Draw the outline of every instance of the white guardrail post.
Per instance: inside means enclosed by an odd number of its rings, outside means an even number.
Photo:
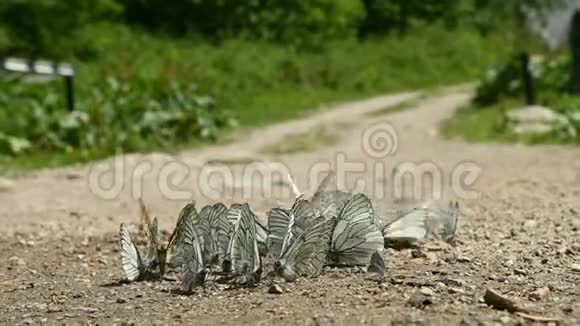
[[[75,71],[72,65],[67,63],[57,63],[41,60],[29,60],[17,58],[0,58],[0,68],[7,71],[32,74],[58,76],[63,77],[65,82],[65,92],[68,111],[75,111],[74,90],[74,84],[73,79],[75,75]]]

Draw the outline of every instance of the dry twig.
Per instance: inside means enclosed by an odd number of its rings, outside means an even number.
[[[519,316],[533,321],[542,322],[556,322],[560,320],[557,318],[546,317],[537,315],[541,312],[527,306],[492,289],[488,288],[484,296],[484,299],[486,303],[496,309],[501,310],[506,310]]]

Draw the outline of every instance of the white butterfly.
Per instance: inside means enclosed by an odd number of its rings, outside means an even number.
[[[223,258],[224,252],[219,252],[224,249],[219,247],[223,245],[224,237],[227,237],[227,218],[226,216],[227,210],[226,206],[221,203],[215,203],[217,204],[204,206],[199,214],[199,222],[196,226],[197,231],[203,236],[203,244],[202,249],[204,260],[208,266],[212,266],[217,265],[220,261],[220,256]]]
[[[256,225],[256,240],[258,244],[258,247],[260,256],[265,256],[268,250],[268,244],[267,246],[268,238],[268,232],[269,234],[268,226],[250,210],[251,215],[252,214],[254,221]]]
[[[145,270],[145,267],[141,258],[139,251],[132,238],[125,224],[121,222],[120,228],[121,256],[122,266],[126,276],[129,281],[134,281],[138,280],[142,278]]]
[[[369,265],[367,268],[367,272],[368,278],[375,280],[384,280],[385,276],[386,269],[385,262],[383,256],[383,250],[379,251],[376,251],[372,254]]]
[[[227,248],[226,257],[222,264],[222,269],[227,273],[234,273],[234,275],[245,277],[246,284],[254,285],[261,280],[262,264],[258,246],[255,216],[252,212],[248,204],[246,204],[237,206],[233,209],[237,212],[232,212],[232,215],[239,216],[236,223]]]
[[[457,202],[449,202],[449,209],[417,208],[402,211],[398,218],[385,226],[384,230],[385,244],[391,247],[400,248],[416,246],[434,236],[449,242],[454,239],[457,227],[459,209]]]
[[[315,223],[320,222],[321,214],[313,205],[302,196],[298,196],[290,210],[279,208],[273,208],[268,214],[268,227],[269,231],[268,240],[268,246],[270,255],[274,257],[278,257],[280,253],[288,242],[299,233]]]
[[[328,258],[330,265],[345,265],[352,266],[356,265],[361,266],[367,265],[372,254],[376,251],[383,249],[384,245],[383,235],[375,223],[374,213],[371,201],[365,194],[356,194],[349,200],[338,215],[336,225],[332,233],[331,244]]]
[[[184,262],[184,271],[182,285],[186,292],[190,292],[194,286],[203,286],[205,283],[207,275],[207,271],[204,264],[202,246],[200,242],[202,236],[196,231],[194,221],[190,220],[184,223],[182,245],[182,258]]]
[[[352,196],[351,193],[338,190],[328,190],[330,182],[336,175],[332,169],[318,186],[316,191],[312,197],[311,202],[320,212],[326,219],[335,218],[346,203]]]
[[[269,255],[275,257],[279,256],[282,249],[284,239],[285,239],[287,234],[292,232],[294,225],[294,214],[291,214],[289,210],[281,208],[272,208],[268,213],[268,228],[269,232],[268,237],[268,247]]]
[[[167,245],[167,258],[169,263],[174,267],[180,267],[186,262],[183,258],[183,244],[184,230],[187,224],[191,222],[196,226],[200,224],[201,220],[196,208],[194,200],[185,206],[180,212],[174,229]],[[200,242],[203,246],[203,239],[199,239]]]
[[[410,209],[412,210],[403,211],[399,217],[385,226],[383,230],[385,242],[386,246],[397,248],[411,247],[415,246],[424,241],[429,237],[429,228],[428,221],[430,213],[429,211],[421,208]]]
[[[143,258],[141,253],[133,240],[127,227],[123,222],[120,225],[121,263],[126,276],[129,281],[135,281],[147,279],[158,278],[162,276],[164,272],[164,255],[158,244],[157,235],[157,219],[154,219],[152,223],[146,226],[147,244],[147,250],[146,254]]]
[[[325,259],[328,249],[332,222],[319,219],[317,223],[310,226],[296,236],[292,236],[292,240],[286,241],[283,249],[278,259],[275,261],[274,268],[276,274],[288,281],[294,281],[298,278],[304,276],[315,276],[319,274],[325,263]],[[292,234],[288,233],[289,238]]]

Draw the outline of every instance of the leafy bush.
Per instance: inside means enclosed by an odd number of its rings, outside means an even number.
[[[189,32],[196,32],[206,36],[215,37],[237,37],[244,36],[272,41],[289,42],[297,44],[313,44],[327,37],[343,37],[355,34],[358,23],[363,17],[364,12],[360,0],[248,0],[244,1],[236,0],[199,0],[195,1],[185,0],[173,1],[171,6],[167,6],[166,1],[160,0],[120,0],[126,9],[125,14],[127,21],[149,28],[165,30],[183,35]]]
[[[61,90],[53,87],[47,94],[46,86],[19,84],[2,85],[0,93],[0,105],[3,109],[0,113],[0,154],[16,155],[30,150],[63,152],[79,151],[89,153],[93,151],[103,151],[112,153],[118,151],[133,151],[154,146],[170,147],[196,139],[215,140],[220,129],[231,126],[236,122],[225,112],[217,109],[211,97],[201,95],[194,86],[175,83],[165,86],[154,80],[136,80],[132,83],[125,83],[113,78],[109,78],[96,84],[81,89],[77,111],[71,112],[66,111],[62,98]]]
[[[436,86],[465,81],[477,77],[482,68],[495,61],[503,52],[497,50],[497,39],[481,37],[468,31],[450,31],[438,25],[427,26],[406,37],[391,37],[358,41],[354,39],[325,41],[316,51],[302,51],[290,44],[282,45],[269,42],[228,39],[216,44],[201,40],[178,39],[144,32],[121,25],[104,23],[91,26],[79,33],[79,37],[91,39],[98,60],[90,62],[75,61],[78,72],[76,80],[78,113],[70,114],[66,111],[60,81],[56,81],[52,88],[42,85],[21,84],[0,86],[0,153],[47,151],[53,153],[72,151],[68,157],[79,157],[79,151],[85,151],[88,159],[95,150],[102,156],[118,151],[145,150],[161,146],[168,148],[206,137],[211,140],[218,131],[232,124],[232,116],[244,126],[254,126],[298,117],[324,103],[355,99],[381,93]],[[206,96],[216,99],[217,104],[211,104]]]
[[[440,20],[448,20],[452,18],[458,18],[458,6],[463,3],[471,1],[469,0],[393,0],[389,1],[379,0],[362,0],[365,9],[366,15],[360,26],[360,35],[375,34],[383,34],[388,33],[394,30],[403,33],[407,32],[414,22],[420,21],[430,23]]]
[[[580,97],[567,94],[566,89],[572,68],[572,61],[567,55],[551,58],[535,57],[530,63],[530,69],[539,104],[543,105],[567,117],[569,122],[563,125],[561,130],[556,130],[553,134],[541,136],[546,139],[557,139],[565,141],[580,141]],[[474,99],[474,109],[483,110],[493,109],[505,102],[513,106],[514,100],[523,99],[524,93],[520,59],[516,56],[512,56],[508,61],[488,70],[485,77],[480,83]],[[498,119],[505,119],[502,114]]]
[[[21,56],[42,56],[52,58],[90,58],[93,54],[93,41],[91,37],[80,37],[84,30],[96,22],[111,21],[140,26],[149,31],[167,33],[181,37],[196,35],[215,40],[235,38],[248,38],[254,40],[264,40],[293,45],[301,49],[317,49],[329,39],[343,39],[357,36],[376,35],[383,36],[395,31],[406,33],[418,25],[444,21],[448,26],[466,29],[474,27],[481,31],[500,30],[515,14],[514,10],[520,3],[537,8],[557,0],[516,0],[512,1],[492,0],[306,0],[173,0],[169,6],[165,0],[46,0],[39,1],[3,0],[0,4],[0,54],[15,54]]]
[[[523,98],[524,90],[523,86],[521,62],[519,56],[511,56],[508,60],[487,70],[485,76],[480,82],[475,99],[475,103],[481,106],[493,105],[503,99],[510,98]],[[561,95],[564,91],[570,75],[571,67],[571,61],[567,56],[547,59],[540,57],[533,57],[530,61],[530,70],[535,88],[539,96],[540,102],[546,102],[551,103],[553,98]]]

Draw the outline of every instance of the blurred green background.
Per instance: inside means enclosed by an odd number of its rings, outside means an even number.
[[[518,14],[518,4],[541,8],[551,1],[529,0],[506,1],[493,0],[172,0],[1,0],[0,5],[0,57],[12,56],[68,61],[74,63],[78,73],[75,83],[77,112],[67,112],[62,83],[36,84],[5,73],[0,73],[0,162],[15,162],[25,167],[50,166],[105,157],[114,153],[153,150],[173,150],[202,143],[219,141],[233,127],[251,127],[304,115],[320,104],[397,91],[448,85],[481,78],[492,65],[506,62],[523,47],[542,52],[544,47],[526,31]],[[498,94],[489,106],[501,100]]]

